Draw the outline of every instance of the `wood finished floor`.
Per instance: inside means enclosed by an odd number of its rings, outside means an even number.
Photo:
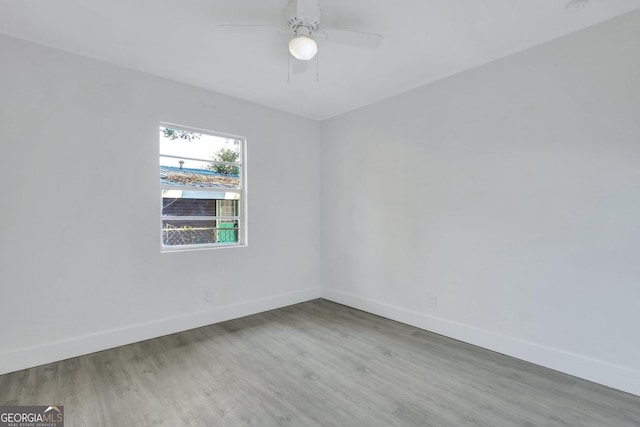
[[[640,398],[402,324],[323,300],[317,300],[285,308],[0,376],[0,405],[56,404],[65,405],[66,426],[246,426],[490,426],[640,426]]]

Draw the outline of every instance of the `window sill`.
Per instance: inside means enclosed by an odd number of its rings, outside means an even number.
[[[163,253],[186,252],[195,251],[212,250],[223,249],[240,248],[247,247],[246,242],[241,244],[227,244],[205,245],[183,246],[174,247],[170,247],[162,246],[160,252]]]

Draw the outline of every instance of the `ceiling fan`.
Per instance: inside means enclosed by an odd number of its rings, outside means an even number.
[[[317,0],[290,0],[285,9],[286,24],[282,26],[262,25],[220,25],[219,29],[229,32],[277,32],[290,34],[291,38],[288,45],[290,55],[298,61],[294,61],[294,73],[303,71],[306,64],[301,63],[295,68],[295,63],[302,61],[308,61],[314,58],[318,51],[317,39],[322,38],[328,42],[342,44],[371,49],[377,49],[382,41],[382,36],[377,34],[322,27],[320,22],[321,11]]]

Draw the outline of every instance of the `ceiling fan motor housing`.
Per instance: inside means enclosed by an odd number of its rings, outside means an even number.
[[[320,27],[317,19],[311,19],[299,17],[294,17],[288,20],[287,27],[297,35],[311,36],[311,34],[318,31]]]
[[[318,2],[315,0],[291,0],[288,4],[285,10],[285,15],[287,19],[287,28],[296,34],[309,36],[320,29],[320,8]]]

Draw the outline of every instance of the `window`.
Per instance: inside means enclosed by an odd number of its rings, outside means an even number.
[[[173,250],[246,245],[246,238],[244,177],[246,173],[244,158],[246,141],[244,138],[165,124],[159,126],[160,152],[160,180],[162,204],[161,235],[162,250]]]

